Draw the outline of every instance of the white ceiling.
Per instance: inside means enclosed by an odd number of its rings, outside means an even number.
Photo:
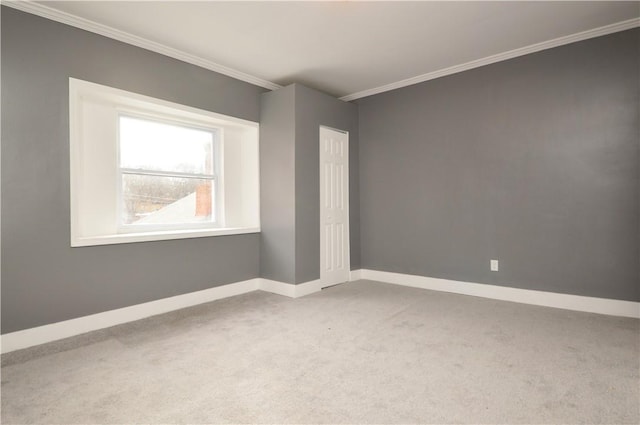
[[[96,22],[186,53],[189,57],[220,65],[280,85],[298,82],[349,99],[422,80],[451,71],[445,69],[476,61],[480,66],[487,57],[505,58],[518,55],[502,53],[632,19],[636,19],[612,30],[639,25],[640,2],[397,2],[364,2],[342,1],[320,2],[278,2],[148,1],[140,2],[88,1],[46,1],[45,6]],[[547,47],[574,40],[570,39],[542,46]]]

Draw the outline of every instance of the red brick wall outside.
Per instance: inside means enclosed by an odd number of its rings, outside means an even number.
[[[212,199],[211,182],[207,182],[200,185],[196,188],[196,217],[203,217],[210,216],[212,211]]]

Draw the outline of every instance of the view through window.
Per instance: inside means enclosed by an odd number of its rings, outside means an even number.
[[[123,227],[146,226],[157,226],[165,228],[172,225],[197,224],[211,224],[216,222],[216,160],[219,155],[217,151],[218,129],[203,129],[131,116],[121,115],[119,119],[120,179],[121,190],[120,195],[121,208],[120,223]]]

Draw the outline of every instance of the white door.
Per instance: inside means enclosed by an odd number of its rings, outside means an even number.
[[[320,269],[321,286],[325,287],[348,281],[350,269],[349,231],[349,160],[348,155],[349,149],[347,133],[320,126]]]

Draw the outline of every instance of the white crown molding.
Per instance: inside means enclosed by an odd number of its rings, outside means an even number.
[[[174,58],[252,84],[272,90],[277,90],[283,86],[205,59],[200,57],[96,22],[54,9],[31,0],[0,0],[1,4],[29,13],[69,25]],[[566,36],[531,45],[420,75],[381,86],[360,91],[339,98],[344,101],[350,101],[423,82],[532,53],[633,28],[640,26],[640,17],[624,21]]]
[[[392,284],[458,294],[474,296],[505,301],[585,312],[640,319],[640,303],[629,301],[591,297],[501,286],[428,277],[390,272],[362,269],[360,273],[362,279],[377,281]]]
[[[219,73],[254,85],[273,90],[281,88],[282,86],[246,73],[242,72],[183,51],[102,24],[83,18],[28,0],[17,1],[13,0],[2,0],[0,4],[19,10],[82,29],[151,51]]]
[[[640,18],[632,19],[562,37],[542,42],[468,62],[413,77],[392,83],[358,92],[341,97],[340,100],[346,101],[350,101],[431,80],[453,74],[533,53],[588,39],[606,35],[638,27],[640,26]]]

